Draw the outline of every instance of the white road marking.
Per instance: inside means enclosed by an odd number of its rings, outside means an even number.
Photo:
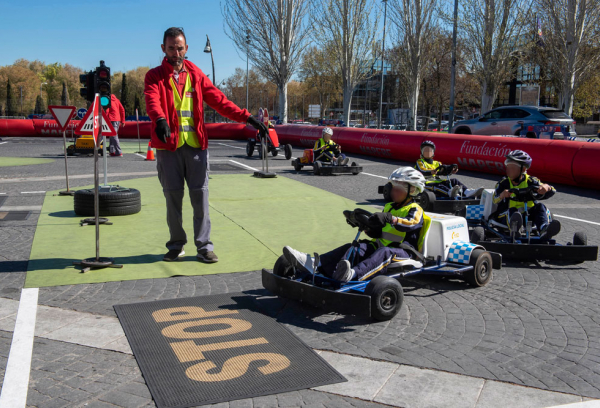
[[[245,147],[243,147],[235,146],[223,143],[215,143],[223,146],[231,147],[233,148],[245,150]]]
[[[26,406],[28,388],[31,366],[32,353],[37,312],[39,288],[28,288],[22,290],[12,341],[5,373],[3,385],[0,396],[0,406],[14,408]]]
[[[21,194],[39,194],[46,193],[46,191],[32,191],[28,192],[21,192]]]
[[[363,173],[359,173],[361,174],[370,176],[379,178],[386,179],[387,181],[388,177],[376,175],[368,173],[362,172]]]
[[[64,180],[64,175],[60,176],[33,177],[27,178],[0,178],[0,184],[5,183],[10,183],[33,182],[37,181],[60,180]],[[120,173],[116,173],[108,174],[108,178],[109,177],[136,176],[155,175],[157,171],[153,171],[149,172],[138,172]],[[69,175],[69,179],[81,179],[92,178],[95,176],[92,174]]]
[[[5,144],[9,142],[0,142],[0,146],[1,144]]]
[[[589,221],[571,217],[554,214],[551,215],[554,217],[556,217],[563,218],[571,220],[578,221],[591,224],[600,226],[600,223]]]
[[[229,161],[234,163],[245,168],[255,171],[258,171],[258,169],[254,168],[238,162],[233,160],[229,160]]]
[[[145,159],[146,157],[141,154],[137,153],[135,153],[136,155]]]
[[[9,206],[3,205],[5,206],[0,206],[1,211],[41,211],[42,207],[42,205],[24,206]]]

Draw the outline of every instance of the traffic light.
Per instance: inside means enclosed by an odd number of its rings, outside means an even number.
[[[93,70],[88,72],[80,75],[80,83],[84,86],[80,90],[80,95],[84,98],[89,102],[93,102],[95,93],[94,86],[94,74]]]
[[[95,77],[95,92],[100,94],[100,103],[103,109],[107,109],[111,107],[111,79],[110,68],[105,66],[105,64],[103,60],[100,61],[100,66],[96,68]]]

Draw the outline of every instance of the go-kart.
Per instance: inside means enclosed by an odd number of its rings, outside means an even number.
[[[415,259],[406,259],[394,262],[388,266],[385,275],[378,275],[368,280],[343,283],[327,277],[317,271],[313,274],[304,272],[288,262],[283,255],[276,261],[272,272],[262,269],[262,283],[265,288],[276,295],[303,302],[330,312],[373,318],[377,320],[390,320],[400,311],[403,301],[403,289],[398,279],[412,275],[423,274],[459,278],[478,288],[485,285],[492,279],[492,269],[501,269],[502,255],[486,251],[482,246],[468,242],[468,230],[466,221],[463,217],[435,214],[424,214],[424,220],[419,239],[419,247],[416,252],[412,247],[406,252],[412,252]],[[369,228],[368,219],[372,214],[361,208],[353,211],[344,211],[347,223],[358,230],[347,258],[354,266],[361,233]],[[315,253],[314,265],[319,265],[319,255]]]
[[[319,152],[316,152],[312,149],[305,149],[304,152],[303,157],[292,160],[291,164],[297,172],[301,171],[304,166],[312,166],[315,175],[351,174],[356,175],[363,171],[363,168],[353,161],[350,165],[337,165],[335,157],[332,161],[325,153],[328,152],[335,156],[336,156],[340,153],[338,145],[333,145]]]
[[[541,237],[535,226],[529,218],[527,202],[535,200],[535,190],[531,187],[523,189],[509,189],[517,201],[524,201],[522,217],[513,217],[509,222],[510,226],[495,219],[496,206],[493,202],[494,190],[485,190],[482,195],[480,204],[473,206],[469,205],[464,210],[457,212],[457,215],[464,215],[468,222],[471,242],[482,244],[488,249],[502,254],[505,259],[521,261],[530,260],[562,260],[578,262],[598,260],[598,246],[587,245],[587,235],[583,232],[575,232],[573,240],[565,245],[558,244],[555,239],[548,239]],[[549,218],[552,219],[552,214],[548,211]]]
[[[435,188],[435,184],[429,183],[424,191],[415,197],[415,201],[422,207],[424,211],[432,212],[453,214],[457,211],[463,209],[468,205],[476,205],[480,203],[480,198],[467,198],[460,196],[454,197],[450,197],[444,193],[438,192]],[[387,203],[392,201],[391,195],[392,183],[388,182],[386,185],[378,187],[378,193],[382,194]],[[452,165],[442,165],[436,175],[446,176],[448,180],[450,175],[458,166],[454,164]]]
[[[259,158],[263,159],[262,158],[263,150],[266,149],[268,155],[269,151],[273,157],[276,157],[281,150],[283,150],[285,157],[288,161],[292,156],[292,146],[289,144],[284,145],[280,145],[277,134],[275,130],[269,127],[269,129],[266,146],[264,148],[261,142],[261,138],[258,131],[257,132],[254,138],[248,139],[246,147],[246,153],[248,157],[251,157],[256,149],[258,150]]]

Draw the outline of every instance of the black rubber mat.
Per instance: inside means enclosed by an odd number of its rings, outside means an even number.
[[[285,327],[272,318],[257,312],[251,296],[239,293],[158,301],[114,306],[145,380],[158,407],[189,407],[287,392],[347,381],[333,368]]]
[[[31,213],[32,212],[26,211],[0,211],[0,221],[23,221],[28,219]]]
[[[245,171],[248,169],[244,169],[239,166],[234,165],[226,163],[211,163],[210,166],[210,171],[214,171],[235,172],[240,172]]]

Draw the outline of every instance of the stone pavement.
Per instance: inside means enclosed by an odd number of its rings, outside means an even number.
[[[132,356],[128,354],[123,338],[89,336],[75,344],[66,325],[50,331],[44,322],[58,309],[69,314],[68,324],[83,323],[97,331],[104,322],[115,328],[113,304],[242,291],[256,297],[258,302],[311,347],[334,357],[332,363],[361,360],[361,367],[395,367],[394,373],[383,383],[358,386],[346,391],[313,390],[229,403],[221,406],[375,406],[401,402],[407,406],[438,406],[428,392],[441,386],[443,377],[469,382],[476,391],[481,386],[478,402],[487,406],[502,400],[495,396],[530,394],[549,396],[550,400],[539,399],[541,406],[568,402],[551,398],[600,398],[600,262],[571,265],[563,263],[533,262],[505,265],[486,288],[473,289],[458,281],[431,278],[404,280],[405,304],[397,317],[389,322],[374,322],[320,312],[288,301],[271,297],[263,290],[258,271],[231,274],[44,288],[39,289],[39,326],[35,341],[28,406],[83,406],[75,396],[81,391],[89,394],[86,406],[114,406],[112,396],[117,395],[121,406],[152,406]],[[43,204],[44,193],[35,192],[64,188],[62,160],[47,164],[0,169],[0,197],[7,197],[2,205],[8,208],[27,207],[34,210],[28,220],[0,222],[0,316],[0,382],[3,378],[11,338],[9,301],[19,301],[37,218],[36,209]],[[383,203],[376,188],[401,163],[365,157],[356,158],[368,174],[339,177],[314,177],[307,171],[295,174],[288,162],[279,157],[269,161],[279,174],[363,203],[379,205]],[[600,192],[556,185],[559,193],[547,204],[555,214],[600,224]],[[127,153],[123,158],[110,160],[111,181],[152,175],[156,165]],[[44,141],[25,143],[9,138],[10,142],[0,146],[0,155],[44,157],[63,145],[52,146]],[[260,166],[257,157],[246,159],[241,142],[211,143],[211,160],[232,160],[254,168]],[[568,242],[576,231],[586,231],[590,243],[600,242],[599,225],[561,218],[563,226],[559,241]],[[90,184],[91,158],[75,158],[69,160],[72,187]],[[460,171],[459,178],[470,186],[492,187],[499,177]],[[355,395],[385,383],[394,391],[409,390],[413,398],[402,400],[401,394],[390,399],[385,388],[368,395]],[[408,373],[419,378],[420,389],[405,388]],[[83,364],[75,371],[66,368],[77,363]],[[429,372],[437,373],[436,380],[429,381]],[[450,401],[469,400],[461,395]],[[307,251],[323,250],[319,248],[298,248]],[[349,240],[354,233],[348,228]]]

